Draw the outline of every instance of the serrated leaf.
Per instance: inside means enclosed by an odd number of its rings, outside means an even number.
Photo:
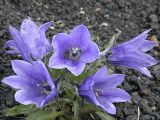
[[[62,111],[58,112],[54,111],[55,112],[51,111],[45,111],[41,110],[37,110],[29,114],[28,115],[26,119],[27,120],[54,120],[59,116],[64,115],[64,112]]]
[[[102,112],[96,112],[96,113],[101,119],[102,120],[115,120],[117,119],[111,116],[106,113]]]
[[[34,105],[17,105],[19,106],[15,106],[13,107],[8,109],[2,110],[2,113],[6,116],[14,116],[23,114],[27,114],[37,109],[36,108]]]

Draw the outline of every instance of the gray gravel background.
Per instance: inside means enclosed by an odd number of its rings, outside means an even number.
[[[147,29],[152,28],[151,35],[156,35],[157,40],[160,40],[160,0],[0,0],[0,79],[9,75],[13,74],[10,63],[10,59],[16,59],[17,57],[6,54],[3,45],[7,40],[12,39],[8,31],[9,24],[18,28],[21,24],[22,20],[28,16],[32,18],[35,21],[40,24],[51,20],[55,22],[55,27],[47,32],[47,36],[50,38],[55,34],[59,32],[63,32],[67,31],[71,29],[75,26],[79,24],[83,24],[87,25],[90,30],[93,37],[97,44],[102,47],[103,45],[108,43],[109,38],[115,33],[116,29],[122,30],[122,33],[118,40],[118,42],[126,41],[142,32]],[[128,103],[117,104],[117,114],[115,117],[119,120],[137,120],[137,109],[139,106],[141,113],[140,120],[160,120],[160,63],[149,69],[154,77],[150,79],[135,71],[124,68],[117,68],[116,73],[123,73],[127,76],[125,81],[121,87],[122,87],[131,94],[132,98],[132,102]],[[11,107],[15,104],[14,97],[12,89],[5,86],[0,83],[0,109],[3,109],[7,107]],[[160,62],[160,48],[155,48],[149,53],[153,55]],[[4,118],[0,117],[0,120],[20,120],[17,118]]]

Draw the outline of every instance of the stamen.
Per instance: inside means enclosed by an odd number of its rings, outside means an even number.
[[[73,48],[70,48],[72,49],[68,50],[64,53],[64,57],[68,59],[77,60],[79,59],[81,52],[82,51],[78,48],[77,47]]]
[[[41,83],[36,85],[39,86],[41,88],[41,92],[39,93],[49,95],[51,90],[51,87],[45,82],[46,83]]]
[[[95,89],[93,90],[96,96],[98,97],[101,92],[104,92],[100,89]]]

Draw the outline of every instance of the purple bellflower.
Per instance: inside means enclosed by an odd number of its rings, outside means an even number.
[[[118,102],[125,102],[129,100],[131,98],[129,94],[123,90],[117,87],[121,82],[122,84],[123,78],[124,80],[124,75],[122,74],[117,74],[107,75],[107,68],[105,67],[101,67],[98,72],[97,71],[94,75],[90,76],[85,80],[83,82],[79,88],[79,95],[83,97],[88,101],[100,107],[106,111],[107,112],[111,114],[116,114],[116,109],[113,103]]]
[[[22,60],[14,60],[12,61],[12,65],[14,72],[17,74],[15,75],[4,78],[4,79],[2,82],[18,90],[15,95],[15,97],[16,101],[20,103],[25,105],[32,104],[36,104],[37,107],[40,108],[44,106],[46,104],[57,95],[57,90],[53,80],[50,76],[44,64],[40,61],[36,61],[32,62],[32,64]]]
[[[99,54],[99,49],[96,43],[92,42],[90,37],[90,33],[88,29],[83,25],[79,25],[75,27],[70,34],[62,33],[60,33],[54,36],[53,39],[52,44],[54,49],[54,53],[49,62],[49,67],[59,69],[67,68],[70,72],[76,76],[80,75],[83,71],[86,63],[90,63],[94,61],[98,58]]]
[[[111,49],[112,54],[109,56],[108,60],[113,64],[117,66],[123,66],[140,71],[140,72],[149,77],[153,77],[152,76],[147,68],[149,66],[151,66],[157,64],[157,62],[154,58],[149,55],[143,52],[146,52],[154,47],[156,44],[155,42],[147,40],[146,39],[148,36],[148,32],[150,32],[150,30],[147,30],[136,37],[127,42],[125,42],[116,46],[112,48]]]
[[[50,50],[50,44],[47,39],[45,35],[45,31],[52,25],[52,22],[48,22],[44,24],[39,27],[32,21],[28,18],[23,21],[19,32],[16,28],[15,28],[11,26],[10,25],[9,30],[13,38],[13,40],[10,40],[6,42],[5,47],[9,47],[13,49],[6,52],[13,54],[20,54],[25,61],[31,62],[32,61],[32,57],[37,60],[41,60],[45,54],[46,55]]]

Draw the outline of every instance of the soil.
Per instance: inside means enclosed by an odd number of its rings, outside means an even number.
[[[0,0],[0,79],[1,79],[14,73],[11,68],[10,59],[17,59],[17,57],[6,54],[3,46],[5,42],[12,38],[8,32],[9,24],[18,28],[25,17],[29,16],[35,21],[40,24],[51,20],[55,23],[54,27],[48,33],[47,31],[47,35],[50,39],[54,34],[61,32],[65,32],[71,30],[75,26],[79,24],[87,25],[93,37],[97,44],[102,47],[103,45],[107,44],[109,39],[112,35],[116,33],[116,29],[123,31],[117,42],[122,42],[126,41],[142,32],[147,29],[152,28],[151,35],[155,35],[156,38],[160,40],[160,1],[158,0]],[[137,120],[138,106],[140,110],[140,120],[160,120],[160,64],[158,64],[153,67],[149,68],[154,78],[151,79],[145,76],[138,72],[124,68],[117,68],[116,71],[118,73],[123,73],[127,76],[125,81],[121,87],[125,89],[132,96],[132,100],[128,103],[120,103],[116,104],[117,110],[117,114],[114,116],[119,120]],[[12,89],[0,83],[0,110],[7,107],[11,107],[16,104],[14,98],[14,93]],[[160,49],[157,47],[150,51],[149,53],[156,58],[159,63],[160,59]],[[0,117],[0,120],[18,120],[18,118],[5,118]]]

